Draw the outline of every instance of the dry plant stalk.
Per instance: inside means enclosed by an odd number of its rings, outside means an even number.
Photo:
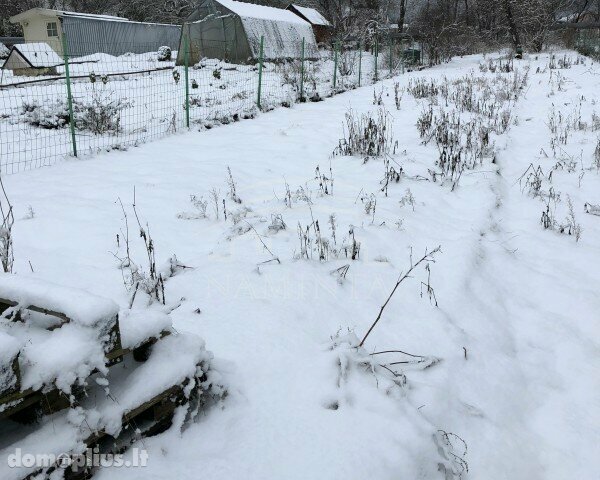
[[[418,266],[424,262],[428,264],[435,261],[435,255],[441,251],[441,246],[439,246],[430,251],[426,250],[424,255],[415,263],[412,262],[412,254],[411,257],[411,265],[405,274],[401,274],[388,297],[380,309],[379,314],[366,333],[358,346],[362,347],[370,334],[380,320],[386,307],[391,300],[398,288],[410,275]]]

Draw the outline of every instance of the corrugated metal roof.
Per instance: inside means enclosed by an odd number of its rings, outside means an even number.
[[[124,17],[84,13],[61,10],[42,8],[33,8],[9,18],[12,23],[18,23],[29,18],[33,15],[54,16],[64,18],[78,18],[103,21],[116,22],[122,22],[147,25],[171,25],[169,24],[141,22],[132,21]]]

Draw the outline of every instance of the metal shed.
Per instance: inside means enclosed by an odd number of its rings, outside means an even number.
[[[30,43],[28,44],[22,44],[13,46],[2,68],[3,69],[12,70],[15,75],[33,76],[38,75],[55,75],[57,66],[63,65],[63,61],[53,49],[47,43]]]
[[[315,9],[294,4],[290,4],[287,9],[310,23],[313,29],[317,43],[323,43],[327,42],[331,39],[332,31],[332,25],[319,11]]]
[[[264,37],[263,55],[264,61],[273,61],[294,59],[301,57],[301,49],[303,38],[305,58],[317,58],[318,50],[314,35],[310,24],[287,10],[246,3],[233,0],[204,0],[196,9],[183,26],[177,60],[178,66],[185,62],[185,50],[187,41],[189,56],[188,61],[191,65],[197,63],[203,58],[217,58],[233,63],[250,63],[259,59],[261,38]]]
[[[126,18],[103,15],[96,15],[41,8],[33,8],[10,18],[11,23],[18,23],[22,25],[26,42],[44,42],[51,46],[54,51],[62,55],[62,39],[65,34],[68,41],[68,52],[70,56],[82,56],[97,53],[104,53],[117,56],[128,52],[141,53],[155,51],[161,46],[177,47],[180,35],[180,27],[176,25],[136,22],[130,21]]]

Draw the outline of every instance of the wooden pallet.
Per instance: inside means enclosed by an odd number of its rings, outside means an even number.
[[[30,423],[34,421],[41,415],[48,415],[69,407],[71,403],[68,397],[57,388],[52,388],[48,391],[30,389],[20,390],[20,372],[17,355],[9,366],[18,382],[13,388],[0,392],[0,418],[10,418],[25,423]],[[121,342],[118,314],[110,321],[106,322],[106,326],[98,330],[99,338],[106,338],[103,347],[105,352],[106,366],[111,367],[122,362],[126,355],[133,354],[135,361],[145,361],[148,357],[151,347],[157,340],[153,338],[133,349],[123,348]],[[27,310],[57,318],[60,322],[46,329],[53,331],[72,321],[66,314],[35,305],[21,306],[14,300],[0,298],[0,315],[10,308],[18,308],[10,320],[15,321],[22,321],[21,312]],[[160,338],[170,334],[170,331],[162,331]],[[74,386],[76,394],[78,389]]]
[[[53,388],[47,392],[40,390],[29,389],[22,391],[14,391],[0,397],[0,408],[5,407],[0,413],[0,419],[9,418],[22,423],[31,423],[41,416],[53,414],[71,406],[71,401],[68,396],[57,388]],[[120,346],[120,339],[118,343],[119,347],[106,354],[106,364],[109,368],[122,362],[124,357],[131,354],[136,361],[143,362],[147,360],[152,346],[158,339],[152,338],[133,349],[124,348]],[[72,390],[76,399],[84,393],[80,386],[73,386]],[[170,335],[170,331],[162,331],[160,338]],[[12,366],[18,372],[18,362]]]
[[[161,433],[169,428],[176,408],[187,401],[184,391],[190,380],[186,379],[181,385],[174,385],[125,414],[122,419],[123,428],[120,435],[116,438],[103,431],[94,432],[85,439],[84,443],[88,449],[98,449],[96,453],[105,454],[112,454],[123,453],[134,441]],[[97,467],[82,468],[74,471],[72,467],[64,468],[64,480],[86,480],[92,477]],[[31,480],[42,473],[47,477],[55,470],[62,467],[54,467],[40,469],[25,476],[22,480]],[[129,432],[137,431],[139,425],[146,425],[140,432],[130,436]],[[119,444],[119,448],[115,449],[115,444]]]

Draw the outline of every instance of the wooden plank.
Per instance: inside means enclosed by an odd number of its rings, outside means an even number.
[[[15,356],[5,365],[0,365],[0,369],[1,377],[7,377],[7,384],[3,386],[0,384],[0,399],[6,396],[14,393],[20,391],[20,382],[21,380],[18,360],[20,352],[17,352]]]
[[[51,327],[47,330],[52,330],[61,326],[71,321],[72,320],[63,313],[54,311],[33,305],[25,306],[19,306],[18,302],[11,300],[0,298],[0,314],[10,307],[18,307],[23,310],[29,310],[40,313],[52,316],[57,318],[61,320],[60,325]]]

